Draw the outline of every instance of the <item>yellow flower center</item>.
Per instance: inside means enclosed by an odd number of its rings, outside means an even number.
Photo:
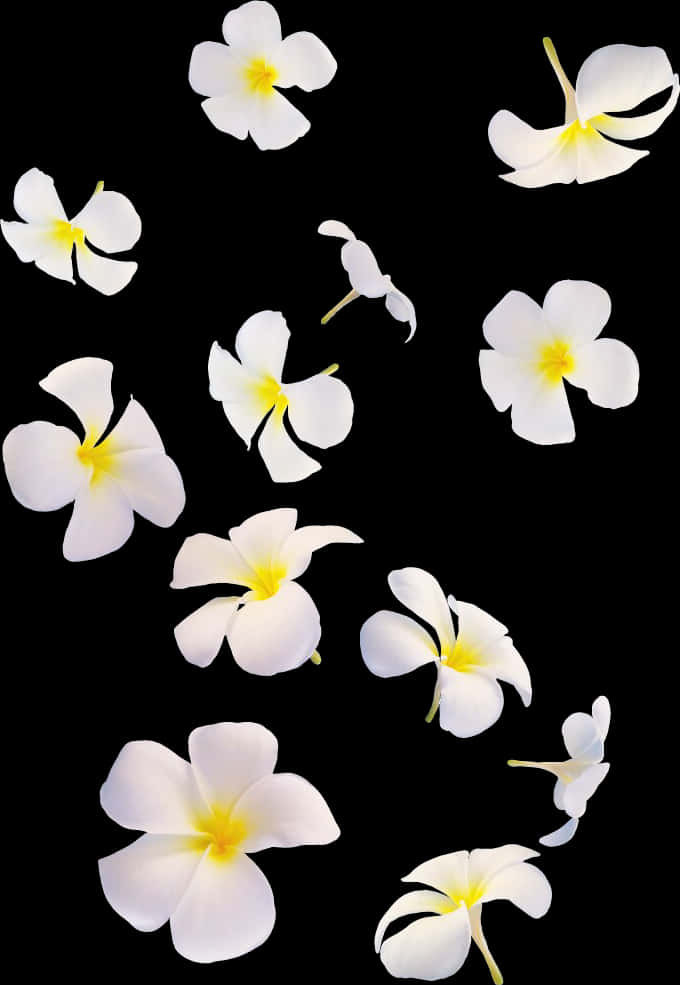
[[[264,600],[270,598],[276,594],[287,574],[287,568],[283,563],[277,560],[260,565],[252,565],[258,580],[253,580],[249,586],[253,594],[251,600]]]
[[[278,71],[263,58],[255,58],[244,68],[244,73],[247,84],[250,90],[254,93],[267,96],[271,95],[274,91],[273,86],[279,74]]]
[[[84,246],[84,241],[85,235],[84,230],[78,227],[73,227],[68,221],[58,220],[53,223],[50,235],[57,243],[70,251],[75,243],[78,246]]]
[[[237,851],[238,845],[242,843],[248,833],[247,826],[242,818],[235,818],[228,813],[222,812],[218,809],[213,809],[212,815],[198,819],[196,827],[201,836],[197,847],[202,850],[209,846],[209,855],[216,861],[227,861],[233,858]]]
[[[458,908],[463,904],[469,909],[482,897],[485,889],[484,885],[468,885],[466,886],[459,886],[448,890],[447,895],[451,901],[450,911]]]
[[[76,452],[78,458],[83,465],[93,469],[90,479],[91,485],[101,480],[104,475],[114,472],[115,455],[108,437],[98,444],[94,444],[94,439],[87,436]]]
[[[557,341],[541,348],[538,364],[538,369],[544,376],[548,382],[554,385],[558,384],[566,374],[574,370],[575,362],[569,344],[561,341]]]
[[[442,650],[442,663],[445,665],[463,673],[468,672],[479,665],[479,657],[476,649],[465,644],[460,637],[456,640],[453,650],[447,649]]]
[[[601,141],[603,139],[593,124],[606,121],[606,115],[600,114],[587,121],[585,127],[582,127],[578,119],[574,120],[566,130],[560,135],[559,140],[562,144],[577,142],[597,140]]]

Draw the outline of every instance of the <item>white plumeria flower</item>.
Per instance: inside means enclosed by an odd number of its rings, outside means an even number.
[[[489,140],[496,155],[515,170],[501,176],[504,180],[523,187],[538,187],[554,183],[589,182],[624,172],[649,151],[632,149],[605,139],[632,140],[646,137],[655,132],[675,107],[679,92],[678,75],[673,73],[668,57],[661,48],[616,44],[598,49],[586,59],[578,73],[575,90],[571,85],[557,57],[554,46],[549,38],[544,38],[544,47],[563,90],[566,104],[564,125],[537,131],[509,111],[501,110],[492,119],[489,126]],[[656,111],[637,117],[621,117],[608,114],[629,110],[669,87],[671,92],[665,105]]]
[[[586,811],[587,802],[608,773],[610,764],[603,762],[604,752],[604,742],[608,733],[611,717],[610,703],[606,697],[600,695],[592,705],[592,715],[579,712],[570,715],[563,724],[562,733],[566,749],[571,758],[563,762],[540,762],[509,760],[508,765],[543,769],[555,775],[557,780],[554,790],[554,802],[557,807],[568,814],[570,819],[556,831],[539,839],[541,844],[551,847],[562,845],[573,837],[580,819]]]
[[[237,332],[235,347],[240,362],[214,341],[209,357],[208,370],[211,397],[222,402],[227,419],[249,449],[254,434],[264,418],[270,414],[258,441],[258,449],[274,482],[295,482],[303,479],[322,468],[318,462],[299,448],[289,435],[284,424],[285,415],[299,439],[324,450],[343,441],[351,429],[354,406],[349,388],[341,381],[332,377],[339,367],[337,363],[303,381],[283,384],[282,375],[290,333],[281,312],[263,311],[250,317]]]
[[[482,385],[498,411],[505,411],[512,405],[512,429],[517,435],[535,443],[545,445],[574,441],[575,429],[562,379],[577,387],[585,389],[591,402],[598,406],[613,409],[624,407],[634,401],[638,393],[639,367],[635,354],[626,344],[611,338],[598,339],[611,314],[611,300],[604,289],[590,282],[565,280],[555,283],[546,294],[542,308],[523,292],[510,291],[487,316],[483,324],[483,335],[495,351],[482,350],[479,357]]]
[[[266,848],[329,844],[341,833],[322,795],[307,781],[294,773],[273,773],[277,757],[277,740],[269,730],[254,723],[222,723],[196,728],[188,738],[190,764],[159,743],[151,741],[131,741],[123,747],[101,789],[101,803],[108,816],[125,828],[147,832],[127,847],[98,861],[104,895],[114,910],[137,929],[152,932],[169,921],[175,950],[190,960],[205,963],[229,959],[255,949],[269,937],[275,922],[275,906],[270,883],[249,856]]]
[[[439,707],[441,727],[461,738],[477,735],[491,726],[500,716],[505,699],[497,680],[507,681],[516,688],[525,706],[529,705],[532,693],[529,671],[507,634],[507,628],[475,605],[445,597],[440,585],[432,575],[420,568],[411,567],[390,572],[387,583],[400,602],[436,630],[438,646],[429,633],[410,617],[384,609],[370,617],[362,627],[360,637],[361,654],[369,670],[380,677],[400,676],[432,661],[437,667],[437,678],[433,702],[426,720],[431,721]],[[457,615],[458,634],[454,630],[451,611]]]
[[[296,530],[297,509],[280,508],[253,515],[240,525],[229,530],[229,540],[206,534],[196,534],[186,539],[176,558],[171,587],[180,588],[223,583],[243,586],[249,590],[242,595],[213,599],[186,618],[174,630],[180,651],[190,663],[205,667],[215,658],[226,635],[237,665],[251,673],[267,676],[296,668],[309,659],[318,664],[321,659],[316,649],[322,634],[319,613],[311,597],[295,580],[307,569],[314,551],[333,543],[362,543],[361,538],[347,529],[337,526],[306,526]]]
[[[14,194],[14,208],[24,221],[0,221],[0,227],[5,238],[22,262],[35,262],[36,266],[52,276],[74,284],[72,255],[74,245],[79,275],[89,285],[105,295],[114,295],[128,284],[137,269],[137,262],[113,260],[93,252],[88,243],[108,254],[130,250],[141,236],[141,220],[128,198],[118,192],[103,190],[103,181],[98,183],[90,200],[73,219],[68,220],[51,177],[34,167],[18,180]]]
[[[193,49],[189,72],[190,86],[200,94],[208,97],[201,106],[216,128],[243,140],[249,133],[260,150],[279,149],[290,145],[310,130],[310,122],[276,89],[297,86],[306,92],[326,87],[335,74],[338,65],[329,50],[315,35],[308,32],[297,32],[283,39],[278,14],[271,4],[255,0],[230,11],[223,21],[223,35],[227,44],[203,41]]]
[[[5,438],[2,451],[8,481],[14,497],[25,507],[38,511],[53,511],[75,502],[63,543],[64,558],[73,561],[93,559],[115,551],[126,542],[133,530],[135,512],[161,527],[170,527],[185,506],[185,492],[181,476],[175,464],[165,453],[161,438],[144,408],[132,397],[115,427],[102,439],[114,411],[111,390],[112,364],[105,359],[85,357],[70,361],[55,368],[38,384],[46,391],[62,400],[76,413],[84,429],[83,440],[68,428],[41,421],[17,426]]]
[[[432,981],[449,977],[461,968],[469,952],[471,940],[475,941],[482,953],[496,985],[501,985],[503,978],[490,952],[482,930],[481,917],[483,904],[495,900],[508,900],[533,918],[541,918],[551,905],[552,891],[546,875],[525,860],[537,857],[538,853],[518,845],[506,845],[498,848],[456,852],[439,856],[421,864],[401,881],[422,883],[436,889],[411,891],[399,898],[382,917],[375,934],[375,948],[387,970],[395,977]],[[415,921],[383,942],[384,933],[391,922],[405,916],[424,913],[430,914]]]
[[[416,316],[414,307],[409,298],[394,286],[389,276],[381,272],[373,252],[365,242],[358,240],[352,231],[344,223],[334,220],[325,220],[318,228],[318,232],[323,235],[336,237],[347,240],[341,250],[342,265],[348,274],[352,290],[321,319],[321,324],[326,324],[340,309],[359,296],[371,298],[385,297],[386,306],[391,315],[400,322],[408,322],[410,326],[410,333],[406,341],[410,341],[416,329]]]

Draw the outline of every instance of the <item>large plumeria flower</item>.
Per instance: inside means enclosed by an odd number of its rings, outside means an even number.
[[[360,631],[360,646],[364,661],[371,672],[385,678],[404,674],[432,661],[437,667],[437,677],[433,702],[426,720],[431,721],[439,707],[441,727],[462,738],[480,734],[500,717],[505,698],[497,680],[507,681],[516,688],[525,706],[529,705],[532,693],[529,671],[507,634],[507,628],[475,605],[446,598],[437,580],[423,569],[411,567],[390,572],[387,583],[400,602],[435,629],[439,645],[414,619],[399,613],[383,610],[370,617]],[[457,614],[458,634],[454,630],[451,612]]]
[[[538,187],[553,183],[588,182],[621,173],[649,153],[645,150],[632,149],[606,139],[633,140],[646,137],[655,132],[675,107],[679,92],[678,75],[673,72],[666,53],[660,48],[615,44],[598,49],[586,59],[578,73],[575,90],[571,85],[557,57],[554,46],[549,38],[544,38],[544,47],[563,90],[566,104],[564,125],[537,131],[509,111],[501,110],[492,119],[489,126],[489,140],[496,155],[515,170],[500,177],[521,187]],[[656,111],[638,117],[621,117],[608,114],[629,110],[668,87],[672,89],[665,105]]]
[[[610,338],[598,339],[611,314],[611,302],[606,290],[590,282],[565,280],[554,284],[547,293],[542,308],[523,292],[511,291],[492,310],[483,323],[483,335],[495,351],[481,350],[479,358],[482,384],[497,410],[504,411],[512,405],[512,429],[517,435],[535,443],[545,445],[573,441],[575,430],[563,380],[586,391],[591,402],[598,406],[612,409],[624,407],[634,401],[638,393],[639,367],[634,352],[624,343]]]
[[[52,511],[74,502],[73,512],[63,541],[63,552],[66,560],[79,561],[96,558],[116,550],[126,542],[133,530],[135,512],[161,527],[170,527],[185,505],[184,485],[176,465],[166,454],[159,434],[144,408],[132,397],[115,427],[102,439],[114,411],[111,391],[112,363],[100,358],[81,358],[60,365],[39,383],[41,387],[67,404],[77,415],[84,429],[82,440],[70,429],[42,421],[16,426],[5,438],[2,451],[7,477],[13,494],[23,506],[38,511]]]
[[[105,191],[103,181],[98,183],[90,200],[73,219],[68,220],[51,177],[33,167],[18,180],[14,194],[14,208],[24,221],[0,221],[0,227],[5,238],[22,262],[34,262],[38,268],[59,279],[74,283],[72,254],[74,245],[79,275],[89,285],[105,295],[114,295],[128,284],[137,269],[137,262],[115,260],[103,257],[91,250],[89,244],[106,253],[116,253],[131,249],[141,235],[141,220],[130,201],[119,192]]]
[[[359,296],[372,298],[385,297],[386,306],[391,315],[400,322],[408,322],[410,326],[410,333],[406,341],[411,339],[416,329],[416,316],[414,307],[409,298],[394,286],[389,276],[381,272],[373,253],[366,243],[357,239],[353,232],[344,223],[334,220],[325,220],[318,228],[318,232],[323,235],[336,237],[347,240],[341,250],[341,262],[349,277],[352,290],[321,319],[321,324],[326,324],[339,310]]]
[[[611,716],[610,703],[606,697],[600,695],[592,705],[592,715],[579,712],[570,715],[562,725],[562,735],[570,759],[563,762],[540,762],[509,760],[509,765],[536,768],[548,771],[557,777],[554,793],[554,804],[569,816],[569,820],[557,830],[539,839],[541,844],[551,847],[562,845],[572,838],[586,809],[587,802],[608,773],[610,764],[604,762],[604,742],[608,733]]]
[[[250,317],[237,332],[235,343],[238,360],[216,342],[212,345],[208,366],[210,395],[222,403],[227,419],[249,449],[254,434],[265,417],[270,414],[258,441],[258,449],[274,482],[295,482],[303,479],[322,468],[319,463],[297,446],[287,432],[284,421],[285,416],[300,439],[324,450],[343,441],[351,429],[354,407],[350,391],[344,383],[332,377],[339,367],[337,363],[303,381],[283,384],[282,375],[290,333],[281,312],[263,311]]]
[[[209,665],[219,651],[226,636],[237,664],[250,673],[267,676],[299,667],[309,659],[318,664],[321,659],[316,649],[321,635],[320,616],[311,596],[295,581],[307,568],[315,551],[332,543],[363,543],[357,535],[340,526],[306,526],[296,530],[297,509],[280,508],[254,515],[240,525],[229,530],[229,540],[206,534],[197,534],[186,539],[176,558],[171,588],[181,588],[222,583],[243,586],[248,589],[243,595],[216,598],[199,608],[175,628],[175,635],[179,648],[188,661],[202,667]]]
[[[293,143],[310,129],[310,122],[276,89],[297,86],[308,92],[327,86],[336,72],[337,64],[327,47],[314,35],[308,32],[297,32],[283,39],[278,14],[271,4],[255,0],[230,11],[223,21],[223,35],[227,44],[204,42],[197,45],[192,52],[189,74],[190,85],[196,92],[208,97],[202,104],[205,113],[217,129],[243,140],[250,134],[260,150],[280,149]]]
[[[434,981],[453,975],[463,965],[473,939],[481,951],[496,985],[501,985],[503,978],[490,952],[482,930],[481,917],[483,904],[495,900],[508,900],[530,916],[540,918],[548,911],[552,896],[550,884],[542,872],[525,860],[537,857],[538,853],[518,845],[508,845],[493,849],[480,849],[442,855],[421,864],[401,881],[422,883],[436,889],[412,891],[399,898],[382,917],[375,934],[375,947],[388,971],[395,977]],[[383,942],[385,931],[392,921],[412,914],[429,914],[415,921]]]
[[[101,789],[101,803],[108,816],[125,828],[147,832],[129,846],[98,861],[104,895],[115,911],[140,931],[154,931],[169,921],[175,950],[192,961],[206,963],[233,958],[259,947],[269,936],[275,923],[275,907],[270,883],[249,856],[266,848],[327,844],[338,838],[340,831],[323,797],[308,781],[292,773],[273,773],[277,757],[277,739],[264,726],[251,723],[224,723],[196,728],[188,738],[190,764],[159,743],[151,741],[130,741],[122,749]]]

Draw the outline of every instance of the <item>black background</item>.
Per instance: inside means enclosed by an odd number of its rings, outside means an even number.
[[[626,18],[565,10],[514,20],[481,5],[463,15],[451,5],[279,2],[284,34],[310,29],[328,43],[340,66],[331,85],[315,93],[288,93],[313,125],[290,149],[263,153],[212,128],[186,78],[191,49],[200,40],[220,40],[225,0],[175,9],[162,4],[25,5],[4,13],[2,216],[11,219],[13,184],[32,165],[53,176],[68,215],[75,215],[99,180],[129,197],[143,218],[143,236],[131,254],[140,267],[129,287],[113,298],[50,278],[0,244],[4,319],[3,430],[37,418],[74,426],[69,410],[37,386],[54,365],[85,354],[112,359],[117,414],[131,392],[148,410],[184,477],[188,504],[174,527],[165,531],[140,519],[124,548],[99,560],[71,565],[60,555],[69,509],[42,515],[21,508],[3,486],[6,651],[5,787],[10,803],[5,893],[12,907],[12,943],[37,971],[193,981],[264,981],[283,973],[298,982],[389,979],[371,947],[382,912],[405,888],[398,879],[419,862],[443,852],[516,842],[530,846],[560,823],[548,775],[508,769],[506,758],[563,759],[560,723],[604,692],[614,707],[607,756],[614,765],[570,845],[543,851],[539,863],[554,887],[553,908],[538,922],[503,902],[484,908],[486,936],[509,984],[611,980],[650,965],[661,863],[653,862],[659,799],[645,756],[659,747],[666,697],[654,698],[656,657],[649,650],[651,565],[665,515],[647,497],[663,480],[662,449],[649,444],[658,424],[659,370],[674,345],[678,315],[668,232],[677,181],[677,114],[642,144],[652,154],[622,175],[591,184],[524,190],[504,184],[485,132],[493,112],[506,107],[539,128],[562,122],[563,99],[540,43],[550,33],[572,82],[584,57],[607,43],[660,44],[677,64],[680,54],[666,26],[648,5]],[[224,965],[194,966],[174,952],[167,929],[140,935],[111,910],[101,894],[95,861],[133,840],[98,807],[98,790],[121,746],[130,739],[156,739],[183,755],[192,728],[220,720],[261,721],[280,739],[279,769],[298,772],[319,787],[339,821],[343,837],[331,846],[267,851],[256,857],[273,886],[279,916],[272,937],[257,951]],[[321,550],[302,579],[322,614],[321,664],[271,678],[249,676],[235,665],[226,646],[208,670],[187,665],[176,648],[172,627],[216,591],[169,589],[173,560],[183,538],[200,530],[220,535],[259,510],[297,506],[301,523],[343,524],[365,537],[366,544]],[[610,291],[614,311],[605,333],[632,345],[642,366],[638,401],[616,412],[593,407],[581,389],[568,392],[578,434],[574,444],[543,448],[517,438],[481,388],[477,364],[483,317],[509,289],[520,289],[540,301],[551,284],[563,278],[591,279]],[[475,739],[459,740],[424,720],[435,680],[432,668],[387,681],[370,675],[359,656],[358,628],[377,608],[400,608],[386,586],[390,569],[422,565],[449,591],[504,620],[531,670],[535,699],[527,711],[510,687],[500,722]],[[234,334],[250,313],[282,309],[292,332],[284,379],[302,379],[336,361],[355,401],[354,427],[345,443],[320,455],[322,471],[295,485],[273,485],[256,450],[248,453],[207,391],[207,356],[214,339],[233,350]],[[419,326],[412,343],[379,301],[359,299],[323,329],[318,320],[348,289],[337,242],[316,236],[324,218],[341,218],[373,247],[382,266],[416,304]],[[491,981],[475,947],[456,981]]]

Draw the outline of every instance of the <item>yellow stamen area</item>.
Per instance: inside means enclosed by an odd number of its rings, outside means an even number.
[[[248,584],[251,590],[250,601],[257,601],[269,599],[276,594],[287,575],[287,568],[279,559],[258,565],[251,564],[257,578]]]
[[[537,366],[539,371],[551,385],[555,385],[560,383],[564,375],[570,373],[575,368],[575,361],[568,343],[561,341],[556,341],[541,348]]]
[[[90,484],[93,485],[100,481],[103,476],[112,473],[115,468],[115,453],[109,437],[96,445],[93,438],[86,436],[85,440],[77,450],[76,454],[81,463],[86,466],[91,466],[93,470],[90,479]]]
[[[68,221],[58,220],[53,223],[50,233],[51,238],[66,249],[72,250],[74,244],[81,247],[85,245],[84,243],[85,235],[84,230],[78,227],[73,227]]]
[[[558,142],[563,145],[578,142],[602,141],[602,137],[595,125],[599,122],[606,122],[606,116],[601,114],[589,119],[583,127],[578,119],[574,120],[564,131],[558,138]]]
[[[271,96],[274,91],[273,86],[279,75],[275,67],[270,64],[263,58],[255,58],[248,63],[244,70],[244,75],[249,89],[254,93],[265,96]]]
[[[441,659],[443,664],[458,671],[463,673],[468,672],[480,664],[479,653],[475,648],[467,645],[459,636],[452,650],[443,650]]]
[[[210,815],[197,819],[196,827],[199,837],[195,839],[193,847],[201,851],[209,847],[209,857],[216,862],[223,862],[230,861],[237,853],[238,846],[243,842],[248,833],[248,827],[243,818],[235,818],[228,812],[223,812],[218,808],[214,808]]]
[[[451,912],[464,904],[469,910],[483,896],[485,888],[483,885],[468,885],[464,886],[457,886],[446,891],[450,901],[447,912]]]

